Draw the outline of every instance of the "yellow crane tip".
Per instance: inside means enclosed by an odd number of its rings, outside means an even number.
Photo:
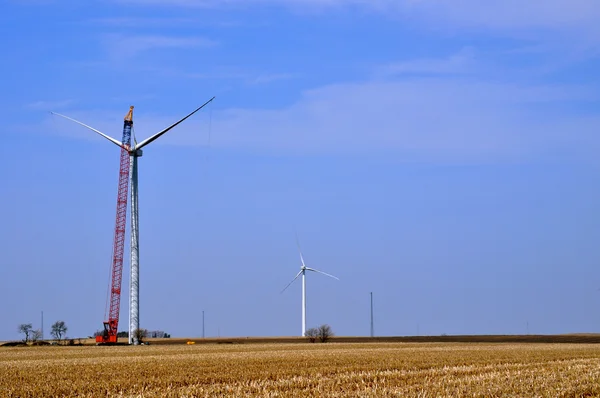
[[[130,106],[130,109],[128,113],[125,117],[125,121],[132,121],[133,117],[133,113],[134,105]]]

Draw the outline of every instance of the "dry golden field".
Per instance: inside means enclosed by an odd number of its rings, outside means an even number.
[[[210,397],[216,396],[251,397],[323,396],[338,397],[557,397],[579,397],[600,396],[600,344],[501,344],[479,343],[342,343],[304,344],[219,344],[127,346],[109,347],[0,347],[0,395],[10,397],[53,397],[68,396],[101,397]]]

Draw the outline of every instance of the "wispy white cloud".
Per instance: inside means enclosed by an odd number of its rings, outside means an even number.
[[[585,25],[592,27],[600,16],[600,9],[596,0],[529,0],[525,2],[518,0],[491,0],[487,1],[467,0],[457,2],[442,0],[430,0],[410,1],[399,1],[397,7],[403,12],[412,12],[427,17],[434,18],[438,21],[443,20],[463,25],[503,29],[516,29],[538,27],[551,29],[569,27],[578,29]]]
[[[143,17],[107,17],[105,18],[97,18],[84,21],[85,24],[93,24],[97,25],[124,28],[123,27],[131,28],[148,27],[165,27],[178,26],[198,23],[198,19],[192,18],[163,18],[155,17],[157,18]]]
[[[70,99],[62,100],[43,101],[41,100],[26,104],[26,108],[36,110],[43,111],[47,111],[58,110],[66,107],[75,103],[76,102]]]
[[[507,159],[525,159],[549,153],[590,156],[600,148],[600,139],[594,132],[600,129],[600,117],[566,112],[558,105],[597,100],[599,96],[589,88],[577,86],[528,86],[439,78],[428,78],[396,82],[370,82],[334,85],[308,91],[293,105],[280,109],[230,109],[214,112],[212,118],[212,145],[216,147],[285,154],[363,154],[368,155],[391,154],[400,159],[440,162],[503,161]],[[206,136],[199,133],[208,130],[208,115],[202,114],[178,127],[178,132],[161,140],[161,145],[206,145]],[[181,115],[161,116],[145,113],[141,110],[137,113],[136,130],[139,136],[146,136],[177,119]],[[95,123],[93,113],[80,116]],[[77,126],[62,125],[62,133]],[[105,120],[99,120],[96,125],[109,127]],[[114,116],[115,124],[121,118]],[[72,134],[81,137],[81,131]]]
[[[290,7],[337,7],[356,6],[388,12],[393,11],[407,13],[419,13],[423,15],[439,15],[449,19],[481,25],[518,27],[536,25],[541,26],[576,25],[584,21],[591,22],[600,15],[600,10],[596,0],[529,0],[525,3],[520,0],[490,0],[486,1],[474,0],[451,1],[445,0],[114,0],[123,3],[165,6],[196,7],[253,6],[258,4],[267,5],[278,5]]]
[[[171,77],[176,77],[182,79],[207,80],[234,80],[249,85],[262,85],[284,80],[294,79],[300,77],[296,74],[288,73],[260,73],[250,70],[244,70],[242,67],[222,65],[217,67],[212,67],[208,72],[192,72],[174,69],[164,68],[155,68],[155,73]]]
[[[297,77],[296,75],[288,73],[275,73],[273,74],[262,74],[250,79],[249,82],[254,85],[266,84],[277,81],[293,79]]]
[[[141,53],[157,49],[177,49],[200,48],[207,48],[216,46],[218,43],[213,40],[201,37],[177,37],[161,35],[119,35],[111,34],[104,37],[106,47],[112,57],[126,58],[133,57]]]
[[[131,28],[146,28],[169,27],[175,27],[188,26],[192,27],[205,26],[225,28],[247,26],[248,22],[242,22],[238,20],[230,20],[214,19],[208,20],[198,17],[112,17],[94,18],[81,23],[122,28],[124,27]]]
[[[197,79],[202,80],[206,79],[213,80],[245,80],[249,78],[249,74],[247,72],[230,70],[231,71],[211,72],[195,72],[173,71],[169,72],[173,76],[178,76],[182,78],[191,79]]]
[[[209,7],[213,8],[234,7],[238,8],[270,5],[296,9],[302,11],[333,9],[343,7],[361,8],[365,10],[383,13],[391,17],[400,17],[407,23],[414,20],[419,27],[436,30],[445,29],[487,29],[511,35],[521,34],[532,29],[543,29],[547,35],[549,30],[581,35],[578,40],[600,41],[600,7],[597,0],[500,0],[464,0],[460,1],[438,0],[114,0],[122,3],[176,7]]]
[[[445,58],[435,58],[417,59],[392,63],[383,66],[377,69],[377,75],[387,77],[405,74],[465,74],[473,71],[475,67],[475,52],[473,48],[467,47],[457,53]]]
[[[592,99],[595,94],[583,87],[538,86],[534,87],[439,79],[419,79],[414,81],[333,85],[307,92],[300,101],[288,108],[277,110],[229,110],[216,117],[215,141],[225,145],[296,152],[383,153],[387,152],[414,158],[466,159],[515,156],[524,156],[565,147],[566,151],[583,149],[583,147],[574,148],[569,142],[574,142],[600,126],[598,119],[592,124],[589,120],[565,113],[543,116],[528,109],[564,102]],[[593,139],[587,146],[597,145],[599,140]]]

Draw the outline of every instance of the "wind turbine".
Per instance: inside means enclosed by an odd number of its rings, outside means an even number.
[[[319,270],[308,267],[305,264],[297,235],[296,240],[300,256],[301,262],[301,267],[299,273],[295,277],[281,292],[282,294],[298,277],[302,276],[302,336],[305,336],[306,332],[306,271],[310,271],[322,274],[329,277],[339,280],[339,278],[337,277]]]
[[[130,293],[129,302],[130,306],[129,329],[129,344],[139,344],[135,333],[139,328],[139,224],[138,201],[138,158],[142,156],[142,148],[151,143],[170,130],[178,125],[210,103],[216,97],[213,97],[178,121],[139,143],[134,138],[134,144],[130,146],[125,145],[121,142],[109,136],[94,128],[72,118],[58,113],[52,112],[51,113],[74,122],[95,132],[129,153],[131,162],[130,163],[131,209],[130,215],[131,219],[131,254]]]

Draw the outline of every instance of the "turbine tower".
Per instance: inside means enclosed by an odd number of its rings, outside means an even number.
[[[131,209],[130,207],[131,226],[130,287],[130,292],[129,303],[130,307],[129,326],[129,344],[140,344],[135,333],[139,328],[139,223],[138,200],[138,158],[142,156],[142,148],[151,143],[170,130],[200,110],[216,98],[213,97],[178,121],[169,126],[146,139],[138,143],[134,141],[133,145],[126,145],[94,128],[72,118],[58,113],[52,112],[51,113],[74,122],[95,132],[129,153],[131,162],[130,163]]]
[[[302,276],[302,336],[306,336],[306,271],[310,271],[322,274],[329,277],[339,280],[337,277],[319,270],[308,267],[305,264],[297,236],[296,237],[296,241],[298,248],[300,256],[301,262],[301,267],[299,273],[295,277],[281,292],[282,294],[298,277]]]

